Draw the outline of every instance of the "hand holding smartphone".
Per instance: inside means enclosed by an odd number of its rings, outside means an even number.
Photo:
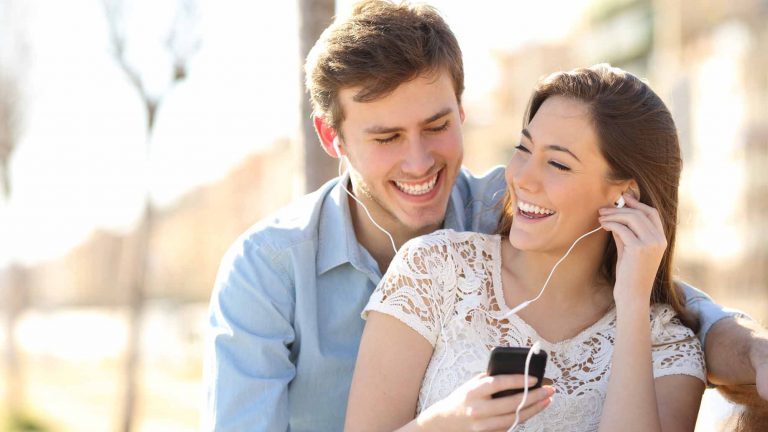
[[[492,350],[487,371],[488,375],[513,374],[523,375],[525,372],[525,364],[530,348],[518,347],[497,347]],[[529,367],[529,375],[537,378],[537,383],[529,388],[529,391],[542,386],[547,359],[547,353],[542,350],[538,353],[533,353]],[[506,390],[493,394],[491,398],[496,398],[508,396],[523,392],[523,388]]]

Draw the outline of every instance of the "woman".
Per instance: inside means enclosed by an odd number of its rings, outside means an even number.
[[[700,343],[682,321],[692,326],[671,276],[677,214],[677,190],[681,167],[679,144],[671,115],[657,95],[637,77],[605,64],[548,76],[537,85],[530,102],[521,140],[506,170],[508,189],[498,235],[443,231],[413,240],[402,247],[363,313],[367,320],[351,389],[346,422],[347,430],[506,430],[513,424],[521,394],[491,399],[498,390],[524,387],[522,375],[485,376],[490,349],[496,346],[530,346],[538,340],[549,357],[544,379],[552,382],[528,394],[518,430],[576,431],[595,430],[693,430],[704,385],[705,369]],[[550,270],[580,236],[594,230],[574,247],[546,285]],[[511,307],[538,298],[519,312],[510,314]],[[626,208],[613,207],[619,196],[626,200]]]

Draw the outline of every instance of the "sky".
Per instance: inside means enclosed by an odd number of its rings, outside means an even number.
[[[27,44],[22,83],[25,99],[23,133],[11,163],[13,197],[0,205],[0,266],[13,261],[29,265],[58,257],[85,240],[95,228],[123,232],[130,230],[140,218],[146,188],[150,189],[154,203],[165,207],[193,188],[221,178],[244,157],[271,145],[279,137],[294,138],[298,133],[299,70],[297,5],[295,1],[247,2],[204,0],[200,2],[199,21],[194,34],[199,35],[200,47],[191,58],[188,78],[170,88],[168,81],[170,64],[163,48],[164,30],[174,15],[174,0],[132,0],[126,26],[128,58],[141,72],[154,94],[164,94],[147,158],[143,103],[112,56],[104,10],[99,0],[27,0],[17,4],[11,17]],[[485,0],[473,2],[438,0],[432,2],[443,14],[459,39],[465,56],[467,104],[480,103],[498,82],[492,52],[511,49],[533,40],[554,40],[565,37],[586,5],[587,0],[536,2]],[[352,1],[337,0],[337,14],[348,12]],[[9,8],[0,10],[8,23]]]

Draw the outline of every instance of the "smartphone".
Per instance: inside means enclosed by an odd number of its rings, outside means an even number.
[[[487,371],[488,375],[513,374],[523,375],[525,371],[525,364],[530,348],[524,347],[495,347],[491,353]],[[529,367],[529,375],[538,379],[535,385],[529,387],[529,391],[541,387],[543,381],[547,358],[546,351],[540,350],[540,353],[532,355]],[[524,391],[524,388],[506,390],[493,394],[491,398],[498,398],[513,395]]]

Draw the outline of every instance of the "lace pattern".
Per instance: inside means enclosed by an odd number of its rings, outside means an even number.
[[[509,309],[503,304],[501,289],[500,237],[475,233],[458,233],[451,230],[444,230],[409,241],[400,251],[372,296],[362,315],[366,317],[370,310],[390,314],[415,330],[433,345],[434,351],[423,380],[419,396],[417,413],[448,396],[452,391],[475,375],[485,371],[491,349],[496,346],[530,346],[538,339],[549,357],[544,377],[552,380],[557,392],[550,407],[519,427],[518,431],[597,431],[606,394],[615,339],[616,317],[615,308],[574,338],[555,343],[544,341],[536,331],[516,315],[506,319],[500,319]],[[704,359],[700,344],[691,330],[681,324],[670,305],[658,304],[651,308],[654,377],[678,374],[695,376],[705,382]]]

